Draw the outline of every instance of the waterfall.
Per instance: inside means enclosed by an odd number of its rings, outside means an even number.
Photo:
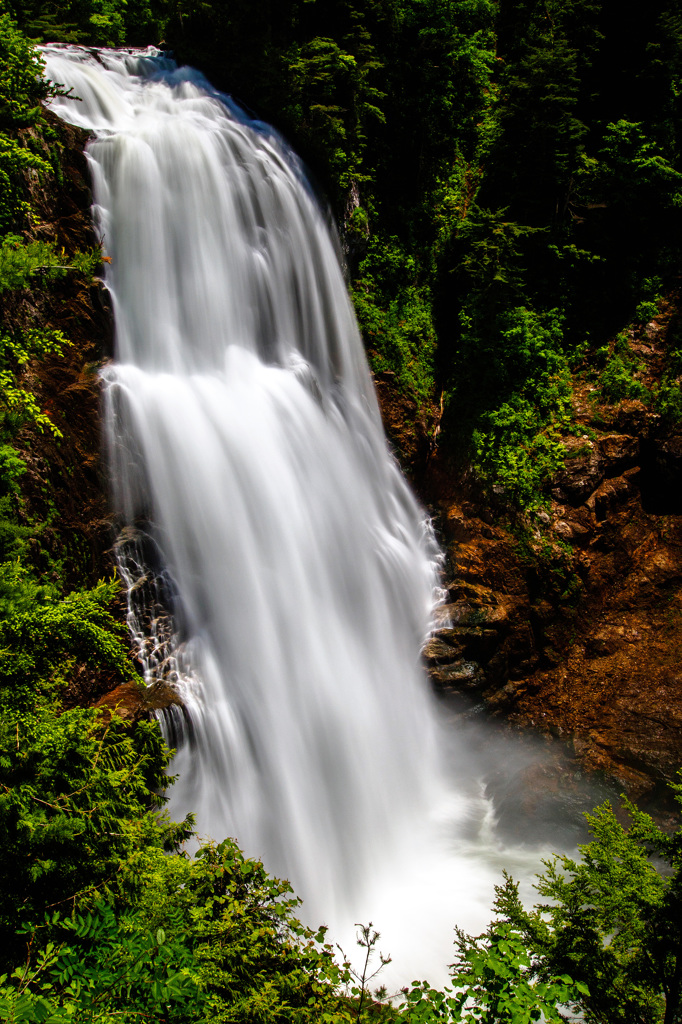
[[[489,907],[491,878],[461,852],[471,815],[484,833],[490,808],[474,794],[457,796],[444,780],[442,732],[420,664],[420,646],[428,633],[437,579],[438,553],[427,522],[388,449],[333,237],[297,160],[273,130],[248,117],[195,71],[176,66],[157,51],[92,51],[72,46],[45,47],[48,76],[73,91],[51,102],[61,117],[94,132],[87,151],[93,180],[95,224],[110,259],[105,275],[115,314],[116,359],[103,370],[106,440],[115,508],[121,517],[121,567],[133,591],[153,569],[162,592],[145,628],[132,598],[131,624],[146,655],[148,683],[164,672],[181,694],[185,709],[170,805],[173,815],[195,812],[200,836],[234,836],[249,855],[261,857],[270,871],[291,880],[312,923],[374,920],[382,928],[382,913],[403,919],[415,952],[425,941],[409,922],[408,903],[432,932],[437,911],[445,901],[448,940],[467,900]],[[172,627],[155,628],[163,604],[173,612]],[[451,955],[447,944],[437,954],[444,965]]]

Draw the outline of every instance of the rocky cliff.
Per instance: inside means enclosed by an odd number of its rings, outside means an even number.
[[[437,450],[415,468],[419,489],[435,515],[446,552],[447,604],[440,610],[442,625],[424,651],[432,680],[439,691],[469,694],[472,704],[517,726],[564,738],[573,746],[579,766],[602,773],[643,803],[655,802],[682,763],[682,429],[638,399],[607,403],[591,372],[575,374],[573,398],[575,432],[566,438],[566,467],[547,484],[546,507],[533,515],[512,514],[502,495],[485,495],[468,469]],[[637,358],[641,385],[654,393],[664,374],[671,336],[677,328],[678,295],[670,295],[657,319],[628,333],[627,344]],[[388,428],[399,426],[395,397],[387,407]]]

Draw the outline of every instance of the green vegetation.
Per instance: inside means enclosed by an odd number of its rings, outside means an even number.
[[[371,239],[353,285],[353,297],[357,318],[367,345],[370,364],[375,374],[388,373],[395,375],[398,388],[416,398],[419,406],[428,403],[434,391],[434,362],[436,335],[433,320],[431,295],[427,286],[419,284],[418,266],[414,258],[409,256],[394,237],[382,245]]]
[[[543,980],[539,975],[540,967],[533,959],[521,934],[506,922],[491,924],[487,935],[474,939],[458,931],[457,942],[457,959],[453,972],[453,988],[442,992],[433,990],[426,982],[415,986],[407,993],[407,1019],[412,1024],[429,1024],[436,1021],[463,1022],[467,1024],[524,1024],[543,1019],[549,1023],[566,1020],[558,1008],[590,994],[584,983],[575,984],[568,974]]]
[[[42,77],[42,63],[31,44],[17,29],[9,16],[0,9],[0,231],[6,231],[13,219],[19,215],[28,213],[30,208],[26,198],[23,174],[26,170],[47,171],[49,167],[45,160],[31,149],[25,138],[18,137],[18,131],[35,127],[42,119],[40,103],[50,92]]]
[[[564,856],[550,861],[537,889],[550,902],[527,912],[518,899],[518,887],[509,879],[497,891],[496,910],[524,939],[539,964],[541,977],[567,971],[584,986],[580,1006],[586,1021],[602,1024],[624,1024],[633,1020],[671,1023],[679,1019],[682,1008],[681,831],[669,835],[660,830],[649,816],[625,801],[631,825],[625,830],[608,803],[587,817],[595,839],[583,848],[580,862]],[[677,800],[682,802],[682,787],[675,786]]]
[[[4,6],[26,35],[33,40],[106,46],[143,45],[160,40],[168,5],[150,0],[130,0],[121,4],[115,0],[4,0]]]

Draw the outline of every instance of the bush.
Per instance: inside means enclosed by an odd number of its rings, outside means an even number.
[[[633,376],[633,370],[631,361],[616,353],[607,363],[600,376],[601,390],[601,395],[607,402],[614,403],[624,399],[635,399],[646,400],[649,396],[649,390]]]
[[[668,836],[649,817],[625,799],[624,805],[630,820],[629,829],[621,825],[610,805],[605,804],[586,817],[594,840],[581,848],[581,861],[564,856],[551,859],[536,888],[549,901],[528,912],[520,905],[517,886],[509,879],[497,891],[496,910],[521,934],[541,966],[541,977],[567,972],[585,986],[574,1007],[591,1024],[631,1024],[634,1020],[654,1024],[673,1024],[682,1012],[682,829]],[[682,786],[673,786],[678,802],[682,802]]]

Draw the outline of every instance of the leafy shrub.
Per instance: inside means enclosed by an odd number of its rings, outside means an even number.
[[[12,607],[12,612],[0,621],[0,707],[29,706],[38,694],[52,692],[51,682],[65,661],[78,660],[91,665],[110,669],[122,680],[136,679],[127,648],[122,641],[126,626],[112,616],[108,607],[119,588],[118,581],[101,582],[93,589],[71,593],[60,600],[51,589],[28,582],[26,573],[17,572],[14,579],[5,572],[5,611]],[[44,603],[28,610],[17,610],[25,604],[24,595],[28,587],[36,597],[39,593],[47,598]],[[16,589],[9,591],[9,582],[15,582]]]
[[[614,354],[605,367],[600,376],[601,394],[606,401],[614,403],[624,399],[635,399],[646,400],[649,395],[648,389],[640,382],[634,378],[631,361],[618,354]]]
[[[404,1019],[413,1024],[431,1024],[438,1021],[467,1024],[528,1024],[540,1020],[559,1023],[566,1020],[559,1007],[590,993],[584,983],[574,984],[570,976],[552,977],[544,981],[540,976],[541,964],[529,951],[521,932],[506,922],[491,924],[486,936],[472,938],[457,930],[457,957],[452,969],[452,987],[439,991],[424,983],[415,986],[407,993]]]
[[[28,213],[29,206],[25,197],[24,170],[49,172],[49,164],[41,157],[18,142],[16,134],[19,130],[31,127],[41,120],[40,101],[47,96],[49,90],[42,76],[44,65],[39,55],[7,14],[0,11],[0,230],[6,230],[18,216]]]
[[[179,1010],[194,1020],[200,991],[191,970],[193,965],[192,952],[183,934],[167,934],[162,927],[150,932],[146,921],[137,914],[127,913],[116,915],[111,905],[99,898],[90,911],[64,917],[57,912],[47,917],[43,930],[48,930],[55,937],[8,977],[0,976],[0,1020],[19,1022],[48,1021],[52,1024],[66,1024],[75,1020],[83,1022],[109,1022],[120,1018],[120,1005],[126,1004],[126,1019],[169,1020],[189,1019],[175,1016]]]
[[[416,260],[406,254],[396,239],[383,240],[373,239],[360,266],[357,279],[353,283],[352,293],[356,314],[368,351],[371,366],[374,372],[393,374],[399,390],[415,399],[418,408],[431,400],[434,388],[434,354],[436,338],[433,321],[432,300],[428,287],[420,283],[420,269]]]
[[[346,1024],[357,1017],[340,988],[349,981],[349,973],[334,962],[331,947],[323,945],[324,929],[315,934],[300,924],[295,915],[300,901],[293,897],[290,885],[267,875],[259,862],[246,859],[232,840],[202,846],[193,860],[178,855],[164,856],[148,844],[135,863],[136,881],[114,900],[95,897],[89,909],[78,909],[70,918],[51,910],[40,924],[23,927],[28,953],[22,964],[0,983],[0,1019],[46,1019],[38,1014],[54,1013],[54,1021],[115,1021],[124,998],[127,1018],[182,1024],[186,1021],[294,1024]],[[124,876],[130,880],[134,874],[128,865]]]
[[[69,710],[56,717],[50,706],[41,702],[10,717],[5,711],[0,729],[0,824],[4,838],[0,861],[0,930],[5,936],[3,947],[9,953],[8,937],[23,920],[36,920],[46,908],[75,901],[94,889],[115,890],[126,867],[131,870],[142,846],[172,843],[187,832],[150,812],[151,790],[163,790],[168,780],[163,770],[164,756],[157,724],[141,724],[133,734],[114,718],[107,723],[99,712],[82,709]]]
[[[471,446],[473,463],[484,481],[503,492],[508,500],[526,509],[540,502],[543,484],[563,466],[565,450],[561,437],[571,422],[571,377],[563,347],[561,321],[556,311],[540,314],[529,308],[520,307],[499,315],[498,335],[483,342],[488,358],[477,390],[467,394],[456,382],[449,399],[450,415],[456,416],[460,399],[465,417],[468,410],[474,422]],[[463,317],[463,344],[472,351],[475,343],[475,326],[473,320]]]
[[[682,387],[678,384],[668,378],[664,378],[655,393],[654,403],[656,411],[660,413],[667,422],[671,423],[678,423],[682,418]]]
[[[574,1006],[590,1024],[630,1024],[635,1020],[656,1024],[678,1020],[682,1007],[682,993],[680,965],[682,942],[682,831],[665,834],[646,813],[623,801],[630,820],[629,829],[622,826],[608,803],[586,816],[594,839],[580,848],[581,861],[563,855],[548,862],[536,888],[548,901],[529,912],[521,906],[516,885],[509,879],[497,891],[496,910],[519,932],[542,965],[541,976],[567,972],[585,986]],[[682,787],[675,785],[676,800],[682,801]]]
[[[648,323],[659,313],[658,305],[656,302],[648,301],[643,301],[637,305],[635,316],[636,320],[641,323]]]

